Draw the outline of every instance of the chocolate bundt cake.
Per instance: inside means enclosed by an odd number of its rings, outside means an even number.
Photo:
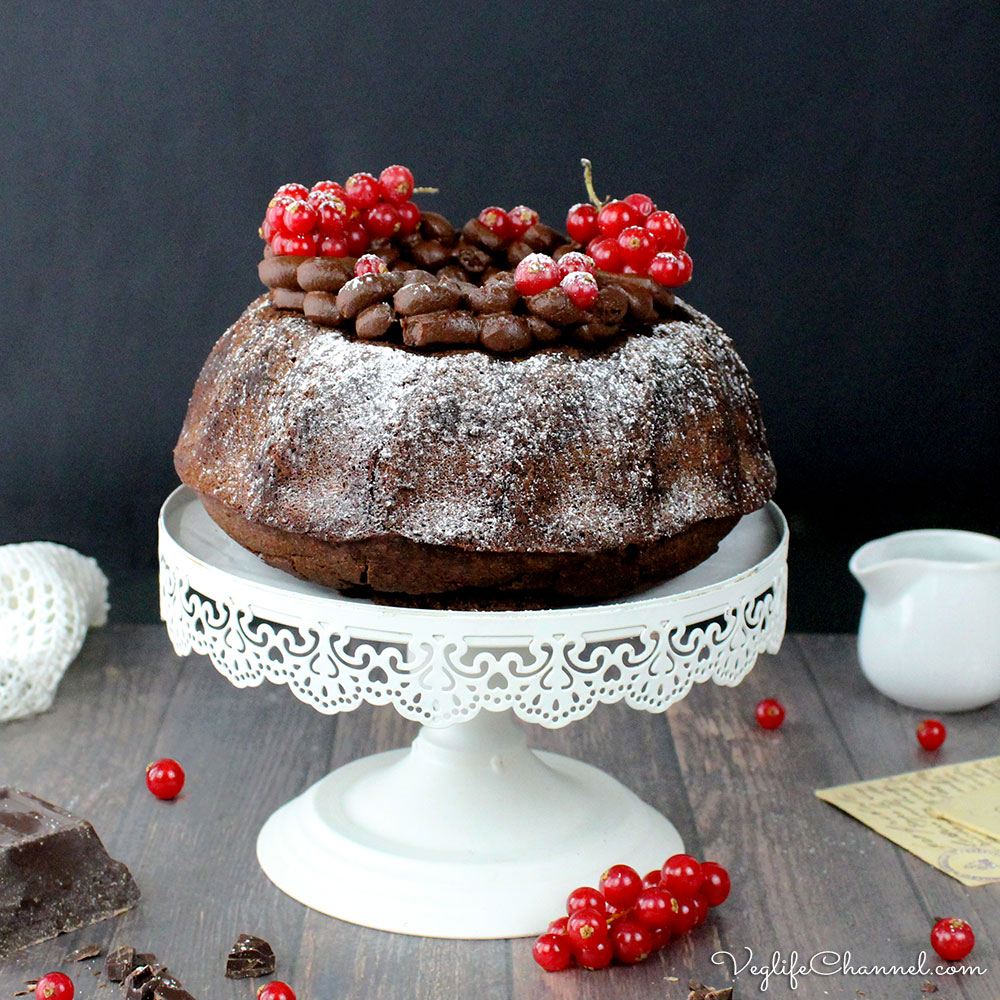
[[[761,507],[774,491],[774,473],[751,381],[729,338],[713,322],[646,278],[594,271],[601,294],[588,312],[551,293],[524,295],[516,290],[504,246],[485,246],[453,231],[450,246],[437,216],[414,237],[372,247],[393,270],[352,277],[355,261],[286,255],[266,257],[260,273],[276,281],[217,342],[198,379],[175,453],[176,470],[225,532],[273,566],[342,591],[424,606],[501,608],[550,606],[610,599],[685,571],[709,556],[742,515]],[[579,246],[548,231],[534,237],[566,252]],[[428,230],[438,234],[434,253],[414,245],[427,242]],[[310,294],[323,297],[307,309]]]

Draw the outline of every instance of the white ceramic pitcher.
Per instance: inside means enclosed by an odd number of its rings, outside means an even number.
[[[858,640],[858,655],[864,675],[879,691],[903,705],[927,711],[944,712],[974,709],[1000,698],[1000,538],[959,530],[914,530],[895,534],[864,544],[852,557],[848,566],[865,591]]]

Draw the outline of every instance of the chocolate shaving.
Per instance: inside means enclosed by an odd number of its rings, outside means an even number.
[[[73,961],[78,962],[100,956],[102,953],[102,946],[95,944],[82,946],[65,956],[64,962],[69,962]]]
[[[233,946],[227,958],[225,977],[234,979],[251,978],[271,975],[275,970],[275,956],[271,945],[264,939],[249,934],[241,934]]]
[[[732,1000],[733,994],[733,987],[717,988],[709,987],[692,979],[689,983],[689,991],[688,1000]]]

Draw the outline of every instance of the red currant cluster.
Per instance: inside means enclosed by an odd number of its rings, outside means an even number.
[[[659,211],[647,195],[637,193],[620,200],[609,201],[601,206],[585,203],[573,205],[567,216],[566,227],[570,236],[585,247],[599,269],[612,272],[646,275],[666,287],[677,287],[690,280],[692,273],[692,260],[685,250],[688,234],[673,212]]]
[[[547,931],[536,940],[533,949],[534,960],[546,971],[561,971],[574,962],[589,970],[606,968],[613,959],[628,964],[639,963],[674,937],[682,936],[705,921],[709,908],[720,905],[730,894],[730,878],[725,869],[712,862],[699,862],[688,854],[677,854],[668,859],[661,869],[651,871],[643,878],[632,867],[622,864],[612,866],[602,876],[598,889],[583,887],[574,890],[567,899],[567,915],[551,922]]]
[[[520,204],[508,212],[498,206],[490,206],[482,210],[477,217],[479,222],[492,232],[504,246],[520,240],[531,227],[539,222],[539,214],[535,210]]]
[[[556,259],[543,253],[531,253],[520,261],[515,270],[514,277],[515,286],[522,295],[533,296],[559,285],[578,309],[587,310],[597,301],[599,288],[595,275],[596,265],[591,256],[571,250]]]
[[[260,228],[260,234],[275,255],[289,255],[342,257],[363,255],[373,240],[413,234],[419,226],[421,215],[419,208],[410,201],[414,188],[412,172],[404,166],[392,165],[383,170],[378,179],[368,173],[355,173],[342,185],[333,181],[319,181],[310,189],[299,183],[287,183],[278,188],[271,200]]]

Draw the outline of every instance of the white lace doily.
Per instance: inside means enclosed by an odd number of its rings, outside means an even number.
[[[107,580],[96,561],[64,546],[48,542],[0,545],[0,722],[42,712],[51,706],[60,679],[81,648],[88,628],[105,624],[107,614]]]

